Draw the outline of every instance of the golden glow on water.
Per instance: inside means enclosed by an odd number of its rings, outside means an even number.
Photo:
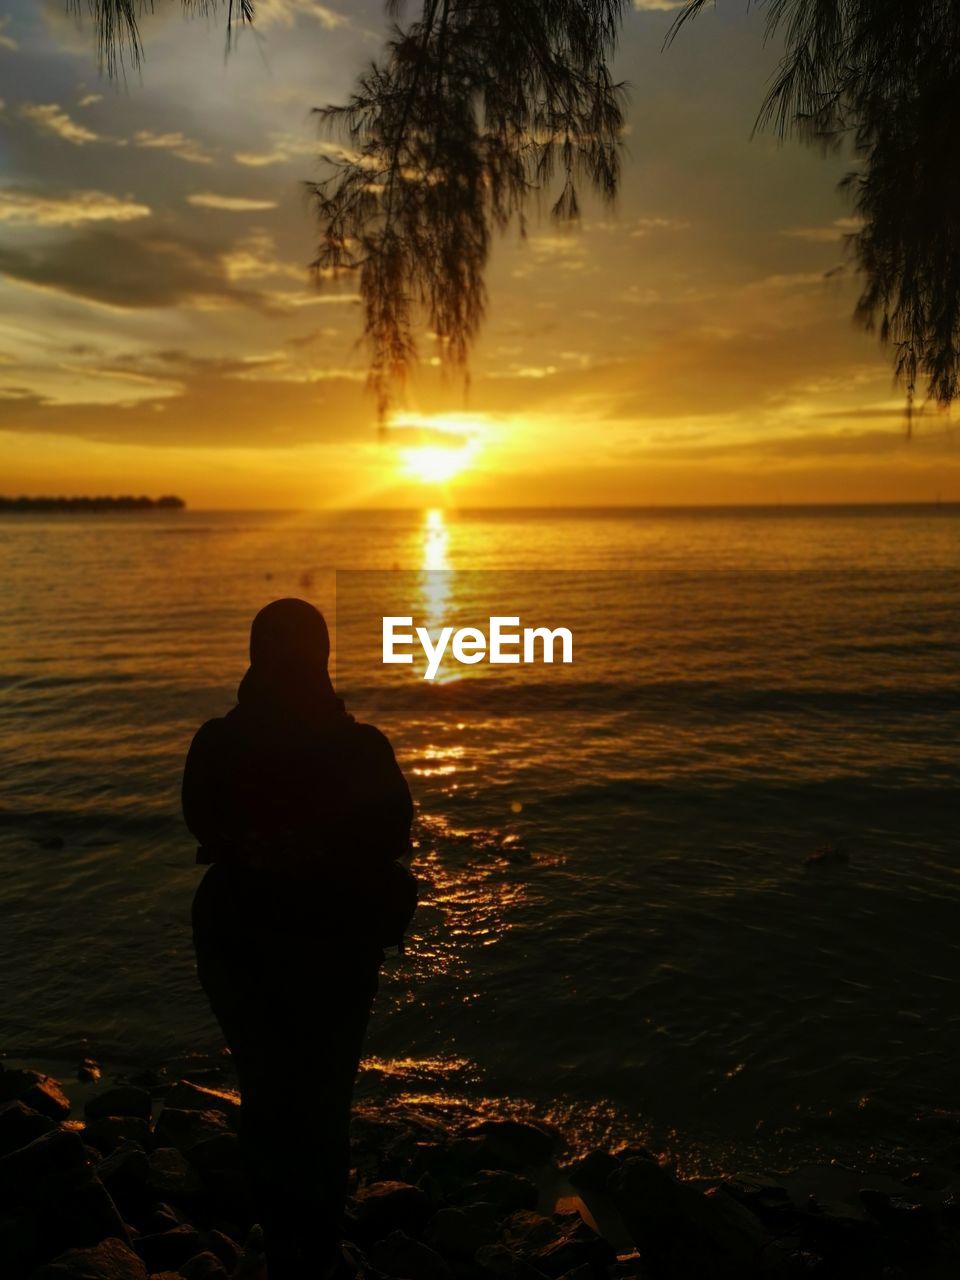
[[[420,612],[425,626],[433,633],[446,625],[451,598],[453,576],[449,558],[449,533],[444,512],[438,506],[425,511],[422,529],[422,550],[420,588]],[[448,683],[458,678],[458,671],[449,665],[440,669],[436,679],[437,684]]]
[[[431,508],[425,512],[423,530],[423,549],[422,568],[425,572],[449,570],[450,566],[448,555],[449,535],[443,511],[439,508]]]

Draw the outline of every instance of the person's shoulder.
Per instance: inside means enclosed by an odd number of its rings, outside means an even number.
[[[356,745],[372,754],[387,755],[393,756],[393,749],[386,735],[377,727],[368,723],[353,721],[350,725],[350,733]]]
[[[227,730],[227,717],[215,717],[204,722],[195,733],[192,742],[192,749],[201,750],[214,745],[222,741]]]

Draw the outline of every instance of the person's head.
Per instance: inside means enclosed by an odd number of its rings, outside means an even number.
[[[272,602],[259,611],[252,622],[250,634],[250,661],[252,668],[279,673],[287,672],[301,676],[311,671],[327,671],[330,653],[330,638],[325,619],[317,609],[306,601],[295,598],[283,598]]]

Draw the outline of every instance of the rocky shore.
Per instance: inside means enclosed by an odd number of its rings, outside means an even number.
[[[860,1175],[837,1166],[775,1178],[747,1175],[680,1181],[661,1157],[641,1147],[597,1150],[570,1163],[562,1133],[535,1121],[446,1114],[425,1104],[356,1108],[347,1231],[360,1272],[374,1280],[764,1280],[815,1277],[825,1280],[960,1276],[960,1175],[955,1168],[928,1165],[894,1174]],[[60,1081],[34,1070],[0,1068],[0,1276],[6,1280],[267,1280],[237,1156],[238,1096],[210,1072],[175,1081],[150,1071],[89,1090],[81,1112],[72,1107]],[[290,1080],[290,1125],[297,1125],[297,1108],[309,1106],[309,1084]],[[98,1081],[97,1064],[84,1063],[87,1081]]]

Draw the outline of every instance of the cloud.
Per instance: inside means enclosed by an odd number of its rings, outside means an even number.
[[[236,196],[231,196],[208,192],[192,193],[186,197],[187,202],[194,206],[208,209],[235,212],[262,211],[277,208],[277,202],[269,200]]]
[[[17,223],[42,227],[75,226],[83,223],[108,221],[127,222],[151,215],[150,208],[128,196],[123,198],[96,191],[81,191],[58,196],[14,188],[0,188],[0,222]]]
[[[666,12],[682,8],[689,0],[633,0],[633,7],[636,11],[643,12]]]
[[[258,0],[256,11],[256,21],[259,29],[275,26],[292,27],[300,16],[306,16],[316,21],[326,30],[333,30],[351,25],[349,17],[321,4],[317,4],[310,0]]]
[[[310,369],[308,378],[294,379],[286,367],[271,368],[272,356],[257,373],[255,360],[228,357],[196,358],[176,349],[112,362],[112,368],[96,368],[104,378],[139,374],[140,389],[133,392],[129,401],[64,403],[22,387],[0,390],[0,431],[68,436],[107,443],[150,444],[180,447],[265,446],[281,448],[370,436],[372,409],[362,390],[363,379],[355,369]],[[144,377],[158,383],[154,396],[143,396]]]
[[[34,124],[39,130],[51,133],[75,145],[82,146],[89,143],[96,143],[104,140],[96,133],[87,127],[76,122],[55,103],[43,104],[28,104],[21,106],[19,114]]]
[[[103,95],[95,93],[90,93],[81,97],[78,101],[77,105],[82,108],[87,107],[101,101],[103,96]]]
[[[168,150],[177,157],[191,163],[209,164],[213,163],[213,159],[200,144],[180,132],[157,133],[150,130],[140,130],[135,133],[133,141],[137,147],[152,149]]]
[[[836,243],[859,231],[863,225],[861,219],[854,217],[841,217],[833,221],[829,226],[815,227],[802,227],[786,229],[781,234],[793,238],[818,243]]]
[[[264,167],[285,162],[305,156],[309,157],[326,156],[341,159],[355,159],[357,154],[341,144],[319,139],[292,138],[284,135],[274,135],[271,141],[269,150],[236,152],[233,157],[236,163],[249,167]]]
[[[97,227],[83,230],[71,238],[54,244],[19,249],[0,245],[0,273],[24,285],[52,291],[123,311],[175,307],[211,310],[243,306],[267,315],[292,314],[304,306],[358,302],[358,294],[328,293],[307,287],[307,271],[275,258],[271,237],[257,232],[223,253],[208,244],[167,230],[136,234],[124,230]],[[302,280],[302,289],[258,288],[245,282],[274,277]]]
[[[11,17],[4,17],[0,19],[0,49],[6,49],[10,51],[16,51],[19,47],[15,38],[6,33],[12,21]]]
[[[231,250],[221,255],[220,260],[228,279],[232,281],[284,276],[305,283],[308,270],[303,266],[283,262],[278,258],[274,238],[264,230],[258,230],[238,241]]]
[[[23,249],[0,247],[0,272],[19,282],[122,309],[229,304],[264,305],[260,297],[237,287],[228,277],[216,253],[206,245],[167,233],[133,234],[96,227],[53,245]]]
[[[664,230],[682,230],[689,229],[690,221],[661,216],[647,216],[638,218],[633,224],[629,234],[634,238],[641,238],[653,231]]]

